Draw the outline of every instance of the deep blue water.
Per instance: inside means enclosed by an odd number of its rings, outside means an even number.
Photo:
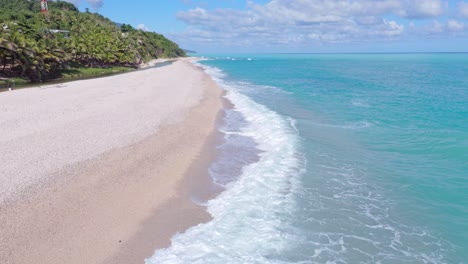
[[[212,177],[227,189],[217,198],[208,202],[207,209],[215,219],[174,237],[172,247],[158,251],[146,263],[468,263],[468,54],[397,54],[251,55],[211,55],[199,63],[227,92],[226,98],[236,106],[227,110],[222,130],[226,134],[223,154],[212,168]]]

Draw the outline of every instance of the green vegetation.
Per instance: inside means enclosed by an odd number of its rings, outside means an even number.
[[[106,76],[118,74],[134,70],[130,67],[116,66],[104,68],[95,68],[83,67],[75,66],[68,69],[64,69],[60,70],[60,76],[57,80],[53,80],[49,79],[47,82],[61,81],[59,82],[78,80]],[[21,78],[15,77],[17,78],[10,78],[0,79],[0,92],[9,90],[7,88],[14,88],[14,89],[31,87],[32,83],[28,80]]]
[[[0,92],[8,90],[8,88],[14,88],[18,86],[20,86],[20,87],[28,84],[28,81],[24,79],[15,77],[17,78],[10,78],[0,79]]]
[[[119,28],[114,22],[98,14],[86,12],[81,12],[72,4],[62,1],[49,1],[49,14],[45,15],[40,13],[40,1],[18,0],[0,0],[0,78],[21,78],[36,82],[81,74],[87,76],[91,72],[121,71],[123,67],[136,67],[140,64],[156,58],[163,58],[185,56],[185,52],[174,43],[159,34],[135,29],[129,25],[123,25]],[[100,70],[86,70],[86,68],[97,68]]]
[[[130,68],[126,67],[121,67],[99,68],[75,67],[77,68],[75,68],[67,69],[62,71],[62,75],[65,80],[69,80],[73,79],[82,78],[94,77],[98,76],[114,74],[119,73],[126,72],[130,70]]]

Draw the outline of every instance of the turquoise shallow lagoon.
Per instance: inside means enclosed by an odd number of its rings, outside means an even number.
[[[214,220],[175,237],[171,248],[156,252],[154,259],[176,263],[429,263],[468,263],[468,54],[247,54],[243,55],[220,54],[205,56],[206,60],[199,62],[227,92],[226,98],[235,104],[235,109],[227,110],[223,127],[226,151],[212,169],[212,178],[227,189],[219,197],[207,203],[208,211],[214,216]],[[242,162],[247,158],[251,161],[258,152],[260,159],[254,163]],[[243,170],[229,170],[241,163]],[[229,175],[229,171],[241,171],[240,175]]]

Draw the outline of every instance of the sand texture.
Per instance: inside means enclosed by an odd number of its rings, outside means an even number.
[[[190,201],[190,187],[203,184],[207,189],[197,187],[197,191],[203,190],[210,191],[207,169],[216,137],[214,127],[221,108],[221,91],[205,73],[185,60],[179,60],[168,66],[143,70],[116,76],[0,93],[0,263],[142,263],[156,248],[168,246],[172,235],[209,218],[204,210]]]

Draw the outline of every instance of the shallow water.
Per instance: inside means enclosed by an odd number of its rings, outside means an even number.
[[[227,92],[226,98],[236,105],[226,115],[221,131],[225,133],[225,150],[211,169],[213,180],[227,189],[219,197],[207,203],[207,209],[213,216],[213,220],[174,237],[170,248],[157,251],[146,263],[456,263],[468,263],[468,199],[468,94],[468,54],[343,54],[321,55],[251,55],[214,55],[201,62],[205,69]]]

